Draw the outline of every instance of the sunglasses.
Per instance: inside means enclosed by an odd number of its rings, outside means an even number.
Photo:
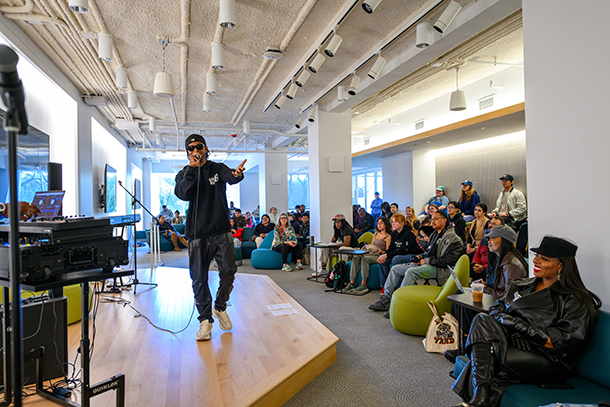
[[[191,145],[187,147],[187,151],[192,152],[196,149],[198,150],[202,150],[204,148],[204,144],[200,143],[199,144],[193,145]]]

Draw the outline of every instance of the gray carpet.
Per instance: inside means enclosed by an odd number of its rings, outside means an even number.
[[[409,336],[396,331],[381,313],[369,311],[367,305],[377,300],[380,291],[374,291],[362,296],[348,295],[324,292],[325,285],[305,280],[311,270],[287,272],[276,270],[258,270],[251,267],[249,259],[245,259],[243,265],[238,268],[238,273],[263,274],[270,277],[340,339],[337,345],[337,361],[317,377],[286,403],[284,407],[311,406],[395,406],[432,407],[457,405],[462,401],[449,389],[454,380],[448,375],[453,366],[439,354],[429,354],[424,350],[421,337]],[[188,268],[188,256],[184,251],[180,253],[163,253],[162,260],[165,266]],[[139,249],[140,269],[150,264],[149,257],[145,255],[146,249]]]

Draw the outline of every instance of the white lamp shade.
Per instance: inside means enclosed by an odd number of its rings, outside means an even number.
[[[338,88],[338,100],[339,102],[343,102],[347,100],[348,99],[347,86],[345,85],[340,85]]]
[[[318,53],[311,63],[308,68],[312,73],[316,73],[319,69],[325,60],[325,58],[322,54]]]
[[[359,85],[360,83],[360,77],[359,77],[356,75],[354,75],[352,79],[348,90],[348,94],[352,96],[354,96],[357,94]]]
[[[387,61],[386,59],[380,56],[379,55],[373,66],[370,70],[368,74],[369,77],[375,80],[381,70],[383,68]]]
[[[248,121],[244,121],[243,124],[243,132],[247,134],[250,133],[250,122]]]
[[[462,8],[460,4],[452,0],[451,0],[449,4],[434,25],[434,29],[440,33],[443,34],[461,9]]]
[[[310,73],[307,69],[303,69],[294,82],[297,86],[302,87],[304,87],[303,86],[309,78],[311,74]]]
[[[208,73],[206,76],[206,93],[209,94],[215,94],[217,91],[217,79],[215,74],[213,73]]]
[[[111,35],[107,34],[99,33],[98,36],[98,56],[100,60],[108,61],[112,61],[112,56],[113,40]]]
[[[453,111],[460,111],[465,110],[467,106],[466,104],[466,100],[464,92],[458,89],[458,90],[452,92],[450,100],[450,110]]]
[[[70,0],[69,3],[69,8],[73,11],[79,13],[87,13],[88,11],[88,0]]]
[[[153,92],[155,96],[165,98],[170,98],[175,95],[174,86],[172,75],[167,72],[158,72],[155,77],[154,86]]]
[[[416,30],[416,48],[424,48],[428,47],[432,44],[433,40],[432,29],[431,23],[428,21],[423,21],[417,25]]]
[[[362,5],[362,6],[365,11],[366,12],[370,14],[373,13],[373,12],[381,2],[381,0],[365,0]]]
[[[211,58],[212,68],[217,69],[224,69],[224,45],[220,43],[211,43]]]
[[[125,90],[128,86],[127,85],[127,70],[124,68],[117,68],[116,73],[116,85],[117,89]]]
[[[286,96],[282,94],[277,100],[275,103],[275,107],[279,109],[281,109],[285,103],[287,99],[287,97]]]
[[[314,104],[310,110],[309,116],[308,119],[309,122],[315,122],[317,115],[318,111],[318,107],[317,104]]]
[[[149,117],[149,130],[151,131],[155,131],[156,129],[156,117]]]
[[[305,119],[305,115],[301,116],[295,125],[295,128],[299,129],[301,128],[303,123]]]
[[[137,106],[137,93],[134,91],[128,91],[128,108],[131,109],[135,109]]]
[[[219,16],[220,26],[224,28],[234,28],[236,24],[235,25],[236,17],[236,11],[235,0],[220,0],[219,9]]]
[[[203,112],[211,112],[212,103],[212,99],[210,95],[206,93],[203,96]]]
[[[335,34],[324,51],[325,54],[330,57],[334,57],[337,51],[343,40],[339,35]]]
[[[287,94],[286,92],[286,97],[291,100],[295,98],[294,97],[298,89],[298,86],[294,83],[292,83],[289,88]]]

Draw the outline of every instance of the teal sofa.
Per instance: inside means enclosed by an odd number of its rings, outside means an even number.
[[[281,269],[283,265],[281,255],[280,253],[272,250],[271,246],[273,242],[274,234],[270,232],[264,239],[259,248],[253,251],[251,255],[251,266],[257,269]],[[290,265],[291,262],[291,254],[289,254],[287,260]],[[243,255],[243,248],[242,253]]]
[[[250,258],[252,251],[256,249],[256,243],[253,241],[249,241],[253,236],[254,228],[246,227],[242,234],[242,242],[241,249],[243,258]]]
[[[163,235],[160,235],[160,251],[174,251],[174,246],[170,239],[165,238]],[[185,224],[176,224],[178,225],[173,225],[177,232],[184,236]],[[146,241],[150,248],[151,241],[150,238],[150,229],[146,229]],[[183,249],[186,247],[178,241],[179,248]]]
[[[369,289],[381,289],[380,279],[379,264],[373,264],[369,266],[369,276],[366,284]],[[361,272],[358,272],[357,278],[355,284],[357,286],[361,285],[362,281],[362,277]],[[347,264],[347,268],[348,276],[350,275],[351,266],[353,261],[349,261]]]
[[[500,407],[510,407],[541,406],[559,402],[574,404],[596,404],[603,400],[610,400],[610,376],[607,369],[610,365],[610,322],[610,313],[599,311],[599,319],[595,327],[591,340],[580,354],[573,358],[572,366],[574,366],[577,375],[566,382],[574,387],[570,389],[561,389],[543,388],[533,385],[522,384],[511,386],[506,390],[502,397]],[[460,356],[456,361],[454,375],[458,376],[468,361],[468,356]]]

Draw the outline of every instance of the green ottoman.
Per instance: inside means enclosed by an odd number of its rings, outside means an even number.
[[[418,285],[401,287],[393,293],[389,310],[390,314],[390,321],[393,327],[400,332],[407,334],[425,336],[433,315],[427,303],[428,300],[433,300],[437,298],[442,288],[438,286]]]

